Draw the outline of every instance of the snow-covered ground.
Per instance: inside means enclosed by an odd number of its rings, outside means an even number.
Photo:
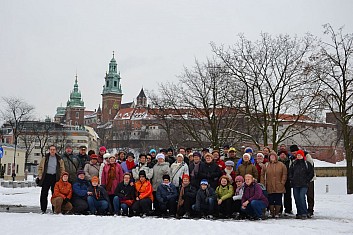
[[[195,220],[171,220],[151,218],[147,218],[143,219],[134,217],[133,218],[111,217],[89,216],[75,216],[28,214],[4,213],[0,213],[0,227],[1,234],[20,234],[24,232],[28,234],[71,234],[75,233],[86,234],[112,234],[116,233],[131,234],[147,234],[154,233],[171,235],[176,234],[237,234],[330,234],[353,234],[353,195],[346,195],[346,179],[342,177],[335,178],[318,178],[315,185],[316,198],[315,211],[315,219],[302,221],[303,220],[288,219],[270,220],[251,222],[253,221],[217,221]],[[40,188],[24,188],[10,189],[0,187],[0,204],[16,205],[39,206],[39,198]],[[328,185],[329,192],[326,194],[326,185]]]
[[[316,167],[346,167],[347,165],[347,163],[345,159],[343,161],[337,162],[335,163],[337,164],[335,164],[328,162],[322,161],[317,159],[313,159],[314,161],[315,168]]]

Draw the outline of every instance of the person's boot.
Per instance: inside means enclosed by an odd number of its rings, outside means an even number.
[[[269,205],[270,215],[273,219],[275,216],[275,206],[273,205]]]
[[[281,210],[281,206],[279,205],[275,205],[275,218],[279,218],[280,216]]]

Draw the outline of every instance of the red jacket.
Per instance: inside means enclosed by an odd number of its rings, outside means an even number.
[[[215,162],[219,167],[222,172],[226,167],[224,161],[220,159],[219,159],[216,161]]]
[[[140,199],[149,198],[153,201],[153,195],[152,193],[153,191],[151,183],[147,180],[143,183],[139,180],[135,183],[135,188],[138,196]]]
[[[71,184],[67,181],[67,182],[62,181],[62,179],[61,179],[55,184],[54,191],[54,192],[51,199],[58,197],[62,197],[64,199],[66,198],[71,199],[72,195],[72,188]]]
[[[115,164],[115,173],[116,177],[113,180],[111,190],[110,188],[109,192],[107,188],[108,195],[113,195],[116,188],[119,183],[123,181],[123,172],[121,167],[120,164],[116,163],[112,163]],[[107,186],[108,182],[108,176],[109,170],[112,164],[106,164],[103,168],[101,179],[101,184]]]

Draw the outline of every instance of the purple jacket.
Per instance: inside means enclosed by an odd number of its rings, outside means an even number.
[[[253,182],[251,185],[244,184],[244,190],[242,198],[242,203],[243,203],[248,200],[251,203],[252,200],[260,200],[264,202],[267,208],[268,204],[268,200],[267,199],[264,195],[262,191],[262,189],[258,183]]]

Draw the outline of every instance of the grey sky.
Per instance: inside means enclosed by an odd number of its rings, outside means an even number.
[[[195,58],[203,60],[211,54],[209,43],[213,41],[218,44],[231,45],[239,33],[244,33],[249,39],[257,39],[261,31],[273,34],[285,33],[302,36],[307,32],[322,37],[322,24],[330,23],[336,28],[345,24],[345,32],[353,32],[353,1],[325,1],[293,0],[259,1],[245,0],[241,1],[231,0],[181,0],[135,1],[131,0],[117,1],[76,1],[68,0],[58,1],[36,0],[10,1],[0,0],[0,72],[1,96],[19,96],[34,105],[38,116],[43,118],[47,115],[53,118],[57,106],[61,104],[65,105],[74,84],[74,77],[77,69],[79,85],[86,108],[94,110],[101,101],[101,95],[105,72],[114,50],[122,78],[123,102],[129,102],[137,96],[142,86],[147,90],[156,89],[158,82],[177,80],[176,75],[182,74],[183,66],[193,66]]]

